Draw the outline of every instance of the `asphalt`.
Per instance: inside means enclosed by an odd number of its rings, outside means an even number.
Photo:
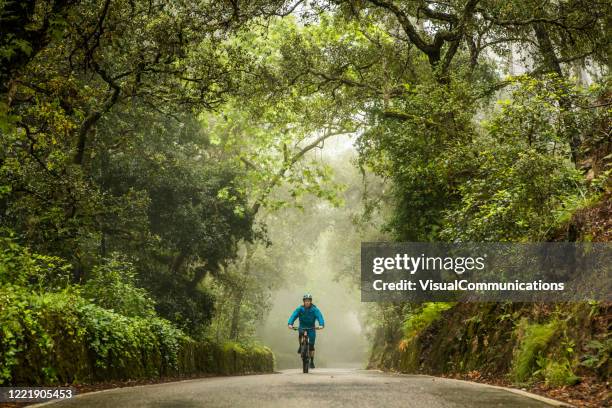
[[[121,388],[80,395],[73,399],[44,405],[51,408],[74,407],[101,408],[143,407],[160,408],[233,408],[246,407],[253,408],[276,407],[289,408],[350,407],[455,408],[459,407],[480,408],[501,407],[505,408],[526,407],[530,408],[551,407],[548,403],[501,388],[437,377],[388,374],[376,371],[345,369],[314,369],[308,375],[296,370],[288,370],[273,374],[230,377],[218,377],[125,388]]]

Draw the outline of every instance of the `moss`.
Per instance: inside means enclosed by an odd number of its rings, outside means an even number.
[[[258,372],[272,372],[274,368],[274,357],[272,352],[269,348],[256,345],[244,345],[234,342],[227,342],[217,348],[215,363],[217,366],[217,372],[224,375],[253,373]]]
[[[514,356],[511,374],[512,379],[517,382],[525,382],[529,380],[537,369],[537,358],[542,355],[560,327],[559,321],[555,320],[545,324],[529,324],[526,320],[522,320],[518,326],[518,332],[519,342],[518,347]]]
[[[574,374],[568,361],[559,362],[553,361],[547,361],[547,362],[543,370],[543,376],[547,385],[553,387],[558,387],[577,384],[580,380],[580,378]]]

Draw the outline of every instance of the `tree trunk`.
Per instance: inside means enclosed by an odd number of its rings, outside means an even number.
[[[238,339],[239,335],[240,312],[244,296],[244,288],[239,288],[235,293],[233,300],[232,314],[231,318],[230,333],[230,339],[234,341]]]
[[[237,340],[239,336],[240,330],[239,323],[240,325],[240,315],[242,304],[244,300],[245,293],[248,287],[248,277],[250,273],[250,263],[253,253],[254,248],[252,244],[246,243],[246,252],[244,260],[243,278],[237,283],[236,289],[234,292],[231,321],[230,328],[230,340]]]
[[[560,79],[564,79],[564,77],[559,60],[555,52],[553,45],[546,27],[543,23],[535,23],[534,30],[540,51],[544,59],[544,63],[548,71],[556,73]],[[570,117],[564,115],[562,120],[564,131],[563,129],[564,138],[569,142],[572,160],[577,169],[579,166],[579,151],[581,143],[581,138],[575,123]],[[570,98],[561,95],[558,99],[559,106],[564,112],[569,113],[572,111],[572,104]]]
[[[187,259],[189,255],[189,251],[187,250],[181,250],[179,254],[174,258],[171,266],[171,270],[173,274],[178,274]],[[199,281],[195,283],[196,286]]]

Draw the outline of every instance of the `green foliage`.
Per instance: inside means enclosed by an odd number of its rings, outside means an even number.
[[[553,320],[546,324],[528,323],[526,320],[522,320],[517,328],[518,344],[513,360],[511,376],[515,382],[524,382],[528,381],[536,370],[538,358],[545,356],[547,347],[554,337],[559,332],[560,326],[559,321]]]
[[[229,355],[229,361],[233,360],[233,365],[226,365],[226,374],[230,374],[238,372],[244,372],[248,373],[259,372],[272,372],[274,363],[273,355],[270,349],[264,346],[258,345],[242,345],[234,343],[230,343],[230,347],[224,345],[223,347],[226,363]]]
[[[11,238],[3,238],[0,264],[0,384],[52,384],[85,381],[147,377],[165,375],[188,374],[198,372],[224,373],[272,371],[273,359],[271,352],[257,348],[232,346],[232,350],[240,351],[239,364],[226,367],[205,359],[205,355],[214,355],[214,361],[225,354],[215,351],[219,347],[211,343],[200,347],[192,358],[206,360],[192,367],[183,360],[186,356],[184,348],[195,342],[170,322],[157,316],[147,292],[135,286],[133,266],[115,257],[94,269],[87,283],[82,286],[66,284],[61,288],[42,284],[62,276],[66,269],[64,260],[34,254]]]
[[[552,361],[545,358],[539,358],[537,362],[541,369],[534,372],[533,376],[540,375],[544,378],[546,385],[553,387],[559,387],[571,385],[574,385],[580,381],[580,377],[576,376],[571,369],[569,361],[565,360],[560,362],[556,361]]]
[[[156,302],[158,312],[193,332],[200,330],[213,314],[210,294],[195,289],[203,276],[234,256],[237,242],[252,238],[252,218],[247,208],[247,196],[238,179],[240,169],[228,163],[210,143],[197,118],[199,113],[219,106],[238,85],[249,60],[240,43],[229,41],[225,35],[264,11],[253,3],[240,7],[244,17],[220,30],[215,26],[231,8],[201,1],[197,6],[201,13],[192,14],[190,5],[163,5],[151,8],[149,3],[117,1],[103,5],[95,2],[7,2],[0,3],[0,133],[0,213],[0,228],[9,228],[41,256],[59,256],[69,262],[72,283],[86,282],[92,274],[100,282],[99,271],[113,252],[134,265],[135,277]],[[95,300],[108,306],[114,299],[110,288]],[[114,308],[151,308],[143,305],[115,304]],[[131,303],[128,293],[119,303]],[[95,281],[86,285],[95,292]]]
[[[376,193],[382,205],[390,204],[387,227],[396,239],[418,241],[520,241],[549,239],[550,231],[572,218],[573,211],[609,189],[609,67],[607,21],[609,2],[504,2],[449,1],[428,9],[412,2],[314,1],[301,8],[282,1],[215,2],[211,1],[150,3],[142,0],[102,2],[0,0],[0,228],[11,230],[28,248],[18,246],[13,238],[0,238],[0,288],[15,290],[15,298],[5,294],[5,317],[12,333],[4,338],[6,366],[17,367],[13,356],[25,351],[31,364],[41,360],[46,365],[28,378],[66,378],[48,352],[51,342],[60,342],[34,313],[51,313],[59,327],[74,327],[56,315],[59,307],[85,327],[73,355],[92,353],[94,364],[82,366],[109,376],[149,373],[180,365],[181,345],[189,343],[175,326],[194,336],[204,333],[214,314],[215,294],[226,315],[216,319],[214,330],[229,322],[233,339],[241,316],[266,314],[262,302],[274,287],[277,269],[267,261],[255,260],[253,268],[234,268],[239,246],[263,235],[253,227],[259,208],[274,210],[293,205],[306,209],[305,199],[313,196],[340,206],[342,185],[333,181],[331,169],[316,153],[333,134],[358,134],[359,165],[363,172],[371,171],[388,183]],[[529,346],[518,350],[520,377],[531,369],[546,329],[526,329]],[[406,334],[415,335],[436,320],[445,306],[426,305],[406,321]],[[212,353],[233,368],[248,351],[235,344]],[[516,77],[501,77],[525,57],[532,72]],[[563,366],[550,366],[551,378],[563,377]],[[252,333],[255,319],[249,318],[244,333]],[[144,366],[133,363],[144,352]],[[245,291],[257,292],[245,303]]]
[[[92,271],[85,284],[82,285],[82,292],[83,296],[92,302],[106,309],[112,310],[122,315],[130,317],[138,316],[143,317],[151,317],[155,316],[154,302],[150,297],[146,290],[137,287],[135,278],[136,272],[132,264],[125,262],[115,257],[109,259],[103,264],[95,266]]]
[[[257,345],[246,345],[234,342],[224,343],[218,343],[206,341],[196,342],[192,340],[184,342],[181,349],[180,362],[180,372],[188,373],[192,372],[222,374],[225,375],[272,372],[274,369],[274,356],[269,348]]]
[[[580,365],[601,373],[605,376],[610,364],[610,355],[612,352],[612,339],[608,338],[602,341],[596,340],[591,340],[587,345],[588,352],[581,357]]]
[[[375,347],[370,362],[386,369],[398,369],[402,372],[438,375],[451,375],[477,373],[483,377],[497,377],[506,376],[516,384],[522,386],[541,381],[552,387],[561,387],[577,383],[581,376],[606,380],[609,376],[609,350],[607,326],[597,319],[593,319],[594,314],[607,311],[606,306],[597,307],[584,303],[552,305],[508,303],[459,303],[444,313],[445,320],[431,324],[418,332],[417,336],[412,338],[391,337],[384,339],[386,335],[380,325],[374,340]],[[394,306],[395,311],[406,310],[409,306],[397,303],[393,305],[384,305],[389,309]],[[392,315],[391,320],[387,325],[391,328],[396,317]]]
[[[444,228],[441,232],[442,237],[449,240],[458,239],[464,241],[514,241],[543,239],[555,223],[555,212],[569,195],[578,193],[578,188],[582,180],[579,172],[563,159],[542,153],[517,141],[512,143],[499,143],[496,138],[483,137],[478,139],[479,144],[469,148],[469,152],[459,149],[458,154],[468,154],[473,160],[468,163],[457,161],[459,170],[473,171],[473,176],[457,187],[461,200],[455,207],[446,211]]]
[[[180,346],[180,341],[185,335],[165,320],[154,317],[127,317],[91,304],[85,304],[78,308],[82,323],[85,329],[85,342],[95,355],[94,372],[99,369],[102,374],[95,374],[101,377],[114,376],[118,373],[127,377],[143,377],[151,375],[158,375],[162,372],[171,372],[177,369],[177,358]],[[143,355],[149,358],[142,360]]]
[[[271,371],[273,367],[273,356],[269,349],[231,344],[220,348],[212,343],[197,347],[191,355],[184,348],[196,343],[166,320],[151,316],[145,317],[128,317],[90,303],[74,290],[51,293],[36,294],[18,286],[1,286],[0,294],[0,384],[51,384],[98,380],[141,378],[164,375],[190,374],[201,372],[229,374],[251,372]],[[203,361],[189,364],[187,358]]]
[[[428,241],[437,237],[441,225],[443,211],[456,200],[453,188],[458,182],[448,170],[449,156],[472,137],[471,117],[476,107],[473,102],[473,90],[465,83],[458,80],[449,87],[440,87],[433,83],[427,82],[408,87],[410,91],[394,102],[393,111],[386,110],[372,112],[381,119],[358,140],[361,163],[380,175],[391,180],[394,212],[388,226],[396,235],[399,240]]]
[[[413,312],[411,311],[404,321],[403,328],[405,338],[409,340],[417,336],[425,329],[434,322],[441,318],[441,313],[453,307],[455,303],[441,302],[429,302],[431,303],[426,303],[420,308]]]
[[[395,212],[388,226],[402,240],[519,241],[529,239],[544,239],[557,223],[556,214],[573,197],[584,194],[586,187],[584,176],[570,160],[570,141],[565,133],[558,130],[570,122],[585,129],[595,126],[600,112],[568,111],[559,106],[560,94],[578,104],[589,104],[600,92],[597,87],[585,90],[551,75],[537,79],[522,76],[512,79],[512,98],[499,101],[499,108],[475,127],[472,118],[475,114],[474,89],[468,88],[461,77],[455,77],[451,87],[421,84],[410,87],[411,92],[395,105],[394,112],[382,111],[383,120],[359,138],[360,160],[377,173],[392,180]]]
[[[169,367],[177,367],[178,339],[183,335],[168,322],[154,317],[127,317],[89,303],[73,289],[55,293],[36,294],[15,286],[3,286],[0,314],[3,330],[0,343],[0,355],[3,359],[2,383],[43,384],[109,378],[132,378],[160,374],[159,370],[163,368],[157,360],[163,359]]]
[[[8,234],[8,236],[0,236],[0,285],[10,285],[27,286],[33,289],[40,290],[56,290],[65,287],[69,284],[71,277],[71,266],[62,259],[58,257],[31,253],[29,249],[18,244],[13,234]]]

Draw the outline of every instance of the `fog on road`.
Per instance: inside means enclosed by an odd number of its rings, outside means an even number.
[[[297,370],[287,370],[274,374],[207,378],[160,384],[116,389],[79,396],[71,400],[43,405],[55,408],[68,407],[109,408],[134,407],[176,408],[221,407],[233,408],[240,407],[287,407],[354,407],[450,408],[463,407],[477,408],[506,407],[549,407],[547,403],[505,390],[467,382],[424,376],[398,375],[365,370],[345,369],[316,369],[306,375]]]

